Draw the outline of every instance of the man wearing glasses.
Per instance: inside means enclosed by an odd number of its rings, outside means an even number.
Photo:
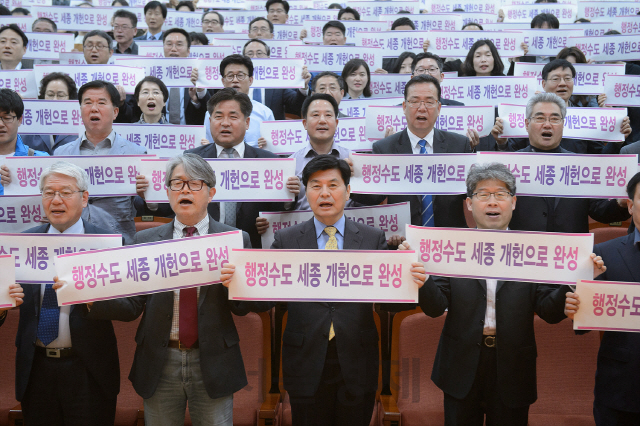
[[[202,21],[202,33],[220,33],[224,32],[223,25],[224,27],[224,18],[219,12],[215,11],[208,11],[203,14]]]
[[[250,22],[249,26],[248,39],[273,39],[274,35],[274,26],[272,22],[263,17],[257,17]]]
[[[113,42],[112,38],[105,32],[98,30],[93,30],[86,34],[83,40],[83,51],[85,60],[87,64],[100,64],[104,65],[108,64],[113,52],[112,46]]]
[[[113,16],[113,31],[114,37],[117,43],[115,50],[115,53],[120,54],[138,55],[138,46],[133,39],[137,32],[137,18],[135,14],[129,11],[120,9],[115,12]]]

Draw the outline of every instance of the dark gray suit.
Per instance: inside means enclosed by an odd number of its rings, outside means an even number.
[[[632,143],[621,148],[620,153],[621,154],[640,154],[640,141],[639,141]]]

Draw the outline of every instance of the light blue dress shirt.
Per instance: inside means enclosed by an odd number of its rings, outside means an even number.
[[[325,249],[327,243],[329,239],[329,236],[324,230],[327,226],[314,217],[314,222],[316,233],[317,239],[318,249]],[[338,249],[342,251],[344,244],[344,234],[346,219],[345,214],[333,225],[337,230],[336,235]]]

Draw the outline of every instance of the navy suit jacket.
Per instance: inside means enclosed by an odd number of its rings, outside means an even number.
[[[73,348],[89,373],[96,381],[107,398],[115,398],[120,388],[120,379],[119,362],[116,337],[110,320],[90,320],[85,317],[87,309],[85,304],[72,306],[69,320],[69,324]],[[16,339],[17,352],[16,357],[16,399],[21,402],[28,384],[34,357],[40,308],[41,285],[24,285],[24,301],[20,308],[19,324]],[[86,234],[113,234],[87,222],[83,221]],[[24,231],[26,233],[47,233],[51,224],[44,224]]]
[[[285,113],[294,114],[301,117],[302,104],[306,98],[298,89],[265,89],[265,100],[264,104],[271,109],[276,120],[286,120]]]
[[[619,332],[605,331],[601,343],[598,355],[595,390],[595,398],[596,402],[614,409],[629,412],[640,412],[640,345],[640,334],[629,332]],[[607,281],[640,282],[640,249],[634,245],[634,233],[620,237],[594,246],[594,253],[602,257],[607,268],[606,272],[596,279]],[[592,303],[588,300],[582,300],[583,307],[588,309]]]
[[[53,152],[59,147],[65,145],[78,139],[78,135],[56,135],[54,143],[52,147],[49,146],[49,134],[45,135],[21,135],[24,144],[31,148],[35,150],[46,152],[50,155],[53,155]]]

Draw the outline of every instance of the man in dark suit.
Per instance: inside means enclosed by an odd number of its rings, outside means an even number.
[[[621,332],[605,331],[598,354],[595,389],[594,412],[596,426],[619,426],[640,424],[640,364],[640,334],[631,332]],[[594,247],[594,252],[603,258],[607,268],[597,279],[603,281],[640,282],[640,173],[637,173],[628,183],[628,208],[633,217],[634,233],[599,244]],[[579,294],[569,292],[567,295],[565,313],[572,319],[580,304]],[[586,310],[591,304],[591,300],[584,300]]]
[[[183,425],[187,402],[193,423],[232,426],[233,394],[248,385],[239,345],[239,337],[231,314],[244,315],[251,310],[266,310],[271,306],[267,303],[252,303],[229,301],[227,289],[219,284],[93,303],[87,318],[103,318],[132,321],[144,312],[136,336],[136,353],[129,377],[137,393],[144,398],[145,423],[151,425]],[[165,182],[170,204],[177,217],[171,223],[137,233],[133,244],[184,238],[230,231],[235,229],[216,221],[207,214],[207,206],[215,194],[215,175],[210,165],[197,155],[185,154],[173,158],[168,164]],[[248,235],[243,232],[244,248],[251,248]]]
[[[207,158],[279,158],[274,154],[268,151],[250,146],[244,139],[246,131],[249,127],[252,105],[251,101],[247,95],[232,88],[224,88],[211,97],[207,107],[210,114],[210,127],[214,143],[202,146],[186,151]],[[216,220],[241,229],[250,235],[252,247],[261,248],[261,239],[256,226],[256,222],[260,211],[285,211],[284,203],[258,202],[228,202],[220,203],[214,202],[209,205],[209,214]],[[299,179],[295,176],[287,178],[287,189],[297,196],[300,189]]]
[[[22,30],[15,24],[9,24],[0,28],[0,44],[2,44],[2,57],[0,60],[0,69],[5,70],[32,69],[34,61],[31,59],[22,59],[26,51],[29,40]]]
[[[549,323],[558,323],[566,317],[563,313],[565,294],[570,287],[523,282],[431,276],[419,291],[419,304],[425,314],[435,318],[448,311],[431,375],[433,381],[444,393],[445,424],[449,426],[482,426],[486,418],[486,426],[527,426],[529,406],[537,399],[536,382],[536,347],[533,322],[535,313]],[[508,230],[511,214],[516,205],[516,181],[505,165],[493,163],[485,165],[477,165],[468,172],[466,207],[471,211],[479,229]],[[595,258],[594,269],[602,263],[602,259]],[[408,244],[404,243],[398,249],[409,249]]]
[[[585,233],[589,232],[588,217],[603,223],[622,221],[630,218],[625,205],[616,200],[576,198],[546,197],[538,197],[522,196],[519,200],[510,224],[511,228],[517,230],[548,232]],[[530,145],[517,152],[535,152],[549,154],[570,152],[560,147],[562,137],[564,118],[566,114],[566,102],[553,93],[540,93],[533,96],[527,103],[525,124],[529,135]],[[499,146],[506,146],[507,138],[497,138]]]
[[[120,385],[119,361],[116,339],[111,320],[92,320],[85,317],[87,310],[86,305],[58,306],[53,284],[25,286],[24,301],[20,309],[19,325],[16,340],[16,400],[21,401],[25,423],[31,425],[114,425],[116,401]],[[80,218],[88,199],[88,176],[84,170],[70,163],[58,162],[42,173],[40,182],[44,213],[51,223],[28,229],[25,233],[71,234],[110,234],[110,232],[96,227]]]
[[[24,144],[33,149],[38,151],[47,152],[50,156],[59,147],[74,141],[79,137],[76,135],[20,135]]]

